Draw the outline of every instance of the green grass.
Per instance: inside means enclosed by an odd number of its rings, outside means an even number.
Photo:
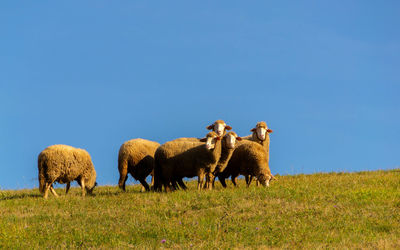
[[[116,187],[99,187],[94,190],[95,196],[81,197],[79,188],[73,188],[66,197],[63,189],[56,189],[62,197],[56,198],[50,194],[47,201],[40,196],[38,190],[0,191],[0,248],[143,248],[283,248],[400,248],[400,169],[395,170],[353,173],[337,173],[289,176],[281,176],[267,188],[253,186],[246,188],[242,179],[237,189],[230,185],[225,190],[216,182],[216,190],[199,192],[195,190],[195,182],[188,182],[189,190],[170,193],[141,193],[139,185],[129,186],[125,194]]]

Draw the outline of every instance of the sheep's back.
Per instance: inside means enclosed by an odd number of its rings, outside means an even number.
[[[86,150],[81,149],[72,147],[67,145],[54,145],[48,147],[40,153],[39,157],[39,161],[45,162],[46,168],[44,172],[47,178],[52,180],[56,180],[60,182],[67,182],[73,180],[81,175],[90,174],[94,172],[94,167],[89,154]],[[44,166],[40,165],[39,164],[39,168]]]
[[[148,155],[153,156],[160,144],[159,143],[143,139],[137,138],[139,139],[133,139],[126,142],[120,147],[119,156],[119,158],[127,158],[131,157],[135,158],[135,160],[139,161]]]
[[[262,146],[256,142],[248,141],[242,141],[242,143],[235,149],[226,169],[226,173],[239,174],[237,173],[245,174],[250,173],[248,174],[253,174],[257,173],[261,171],[264,172],[267,167],[266,154]]]
[[[176,140],[170,141],[162,145],[158,148],[159,154],[163,156],[166,159],[176,156],[185,152],[189,150],[204,144],[205,143],[194,141],[187,141],[178,139]]]

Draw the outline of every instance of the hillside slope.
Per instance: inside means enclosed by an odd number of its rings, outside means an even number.
[[[53,196],[46,200],[40,197],[38,190],[0,191],[0,248],[58,248],[62,247],[75,248],[81,247],[126,248],[136,247],[143,248],[163,247],[172,248],[205,248],[216,247],[220,248],[245,247],[279,247],[302,248],[306,247],[389,248],[400,248],[400,170],[352,173],[337,173],[289,176],[279,176],[278,181],[272,182],[270,188],[257,187],[253,184],[250,188],[246,188],[242,179],[239,188],[233,188],[231,184],[225,190],[216,182],[216,190],[199,192],[195,190],[196,182],[188,182],[189,190],[170,193],[140,193],[138,185],[128,187],[125,194],[116,187],[99,187],[94,190],[95,196],[81,198],[79,188],[73,188],[66,197],[63,189],[57,189],[58,194],[64,194],[58,199]]]

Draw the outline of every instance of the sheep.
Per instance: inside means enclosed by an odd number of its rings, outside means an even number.
[[[244,139],[256,142],[262,145],[263,146],[267,156],[267,161],[269,164],[269,151],[270,139],[269,134],[273,132],[272,130],[268,128],[266,122],[262,121],[257,123],[255,128],[254,128],[249,131],[254,132],[250,135],[242,138],[244,138]],[[258,179],[256,183],[258,187],[259,184]]]
[[[226,167],[222,172],[217,175],[223,187],[226,187],[225,178],[231,177],[232,181],[235,186],[238,184],[236,182],[238,175],[245,175],[247,187],[248,185],[249,187],[252,177],[256,177],[260,181],[263,186],[269,186],[269,182],[273,177],[269,168],[266,154],[263,147],[259,144],[255,142],[249,141],[244,141],[239,145],[237,146],[233,153],[231,158],[228,163]]]
[[[212,174],[210,178],[210,183],[206,182],[206,186],[208,184],[213,184],[204,187],[210,189],[214,188],[215,177],[221,172],[225,169],[238,143],[238,141],[242,141],[242,138],[238,136],[235,132],[231,131],[232,132],[229,132],[223,137],[222,142],[222,150],[220,160],[219,160],[215,170]]]
[[[138,138],[127,141],[121,145],[118,156],[118,168],[120,175],[119,181],[118,183],[120,188],[124,191],[126,191],[126,181],[128,177],[128,173],[142,184],[146,191],[150,191],[150,188],[145,179],[146,179],[149,174],[153,176],[153,172],[154,168],[154,154],[156,150],[160,145],[159,143],[143,139]],[[153,184],[153,177],[152,178],[151,186]]]
[[[82,191],[82,196],[85,196],[85,190],[90,194],[92,194],[94,188],[97,184],[96,179],[96,172],[89,153],[85,150],[66,145],[52,145],[43,150],[38,156],[39,184],[39,190],[43,195],[45,199],[47,199],[49,189],[57,198],[58,196],[52,185],[54,182],[67,183],[67,188],[66,193],[68,193],[70,182],[76,180],[81,187]]]
[[[228,125],[222,120],[216,120],[214,123],[206,127],[206,129],[211,130],[215,132],[221,137],[226,135],[227,130],[231,130],[233,128],[232,127]],[[177,183],[182,189],[186,189],[187,188],[182,179],[177,179],[172,182],[172,186],[176,189],[178,187]],[[195,141],[200,142],[201,140],[200,138],[188,137],[185,137],[181,138],[175,139],[175,141]],[[210,178],[214,179],[214,178],[211,174]],[[208,187],[208,182],[206,182],[206,183]]]
[[[267,159],[269,163],[269,151],[270,139],[269,134],[273,132],[272,130],[268,128],[266,122],[262,121],[257,123],[255,128],[254,128],[249,131],[254,132],[250,135],[242,138],[244,139],[256,142],[262,145],[267,154]]]
[[[170,183],[184,177],[191,177],[198,176],[198,184],[197,189],[200,190],[203,185],[205,175],[214,171],[221,155],[221,138],[213,131],[208,133],[206,137],[199,142],[195,141],[190,141],[174,140],[161,145],[157,150],[155,154],[155,169],[154,173],[155,181],[155,191],[161,191],[161,185],[164,185],[165,192],[171,191]]]

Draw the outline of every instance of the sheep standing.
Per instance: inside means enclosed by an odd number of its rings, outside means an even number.
[[[244,138],[244,139],[256,142],[262,145],[263,146],[266,153],[267,159],[268,164],[269,162],[269,156],[270,138],[269,134],[273,132],[272,130],[268,128],[266,122],[262,121],[257,123],[255,128],[254,128],[249,131],[254,132],[250,135],[242,138]],[[259,181],[257,180],[256,184],[259,185]]]
[[[67,193],[69,189],[70,182],[76,180],[81,187],[82,191],[82,196],[85,196],[85,189],[90,195],[97,184],[96,181],[96,173],[89,153],[85,150],[65,145],[54,145],[48,147],[41,152],[38,157],[39,183],[39,191],[44,194],[44,198],[47,198],[49,189],[56,197],[58,196],[52,185],[54,182],[67,183]]]
[[[221,137],[226,135],[227,131],[232,129],[232,127],[228,125],[222,120],[216,120],[215,122],[205,128],[213,131],[218,134],[217,135]],[[183,189],[187,189],[187,188],[182,179],[174,179],[171,183],[174,189],[177,189],[179,183],[179,187]],[[191,141],[200,142],[201,140],[200,138],[186,137],[182,138],[178,138],[173,141]],[[207,176],[207,179],[205,187],[211,189],[211,186],[207,185],[211,182],[214,184],[213,182],[215,177],[214,175],[210,173],[211,174]],[[224,146],[222,148],[222,153],[221,157],[227,163],[226,158],[227,157],[231,157],[226,154],[227,152],[224,153]],[[222,141],[222,145],[224,145],[224,141],[223,143]]]
[[[267,160],[269,163],[269,154],[270,138],[269,134],[273,132],[272,130],[268,128],[266,122],[262,121],[257,123],[255,128],[254,128],[249,131],[254,132],[249,136],[248,136],[242,138],[244,139],[256,142],[262,145],[267,155]]]
[[[203,186],[204,178],[207,174],[213,172],[221,156],[221,138],[214,132],[209,132],[205,138],[200,140],[206,144],[195,141],[174,140],[161,145],[157,150],[155,154],[155,191],[161,191],[161,185],[164,185],[165,191],[169,192],[171,188],[170,183],[175,180],[181,179],[185,177],[193,177],[198,176],[198,191]]]
[[[225,169],[239,141],[243,140],[234,132],[229,132],[223,137],[222,142],[222,148],[220,160],[219,160],[215,170],[210,176],[210,181],[206,183],[205,189],[206,188],[210,189],[214,188],[215,177]]]
[[[119,186],[122,190],[126,190],[125,184],[128,177],[129,172],[133,178],[140,181],[144,188],[148,191],[150,190],[149,186],[145,180],[149,174],[153,175],[154,165],[154,154],[156,150],[160,145],[159,143],[139,138],[130,140],[122,144],[119,151],[118,160],[118,168],[120,175],[119,182]],[[152,181],[151,185],[153,185],[153,177]]]
[[[260,181],[263,186],[269,186],[269,182],[273,177],[270,171],[267,160],[266,154],[263,147],[259,144],[255,142],[249,141],[245,141],[238,145],[235,149],[229,162],[225,169],[218,176],[218,177],[223,187],[226,187],[225,179],[231,176],[232,181],[235,186],[237,185],[237,177],[240,175],[244,175],[246,179],[247,186],[250,186],[251,178],[256,177]]]

